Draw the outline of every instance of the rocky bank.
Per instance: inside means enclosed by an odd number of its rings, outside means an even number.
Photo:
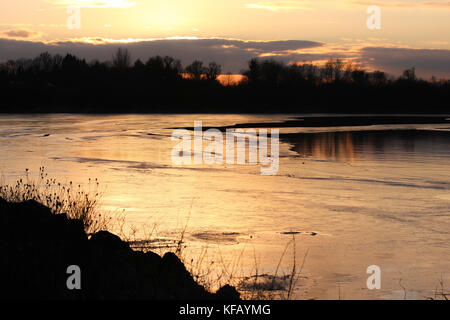
[[[239,294],[233,287],[225,286],[215,293],[210,293],[194,281],[184,265],[174,253],[167,253],[162,257],[152,252],[145,253],[132,250],[129,245],[117,236],[105,231],[99,232],[89,237],[85,232],[81,221],[68,219],[65,215],[53,215],[48,208],[34,201],[19,203],[10,203],[0,198],[0,274],[2,278],[2,297],[12,299],[69,299],[96,300],[108,299],[141,300],[145,299],[156,300],[176,299],[181,300],[239,300]],[[69,276],[66,269],[72,265],[79,266],[81,271],[81,289],[69,290],[66,283]]]

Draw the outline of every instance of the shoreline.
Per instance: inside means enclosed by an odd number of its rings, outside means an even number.
[[[430,115],[426,116],[418,115],[372,115],[336,115],[334,114],[329,116],[327,115],[320,116],[314,115],[307,115],[303,116],[295,115],[295,119],[278,122],[267,122],[241,123],[229,126],[213,127],[203,126],[201,130],[205,131],[211,129],[217,129],[221,131],[225,131],[229,129],[260,128],[293,128],[316,127],[345,127],[356,126],[361,127],[365,126],[382,125],[422,124],[450,124],[450,118],[445,115]],[[178,128],[168,128],[171,129],[179,129],[194,130],[194,127],[182,127]]]
[[[99,231],[89,236],[85,231],[81,220],[71,219],[64,214],[53,214],[49,208],[35,201],[9,202],[0,198],[0,220],[3,230],[0,236],[0,246],[4,251],[0,258],[0,270],[4,278],[3,288],[9,299],[37,298],[41,300],[189,300],[240,300],[240,295],[235,288],[228,285],[223,286],[214,293],[208,291],[196,282],[176,254],[168,252],[162,257],[151,251],[145,252],[132,250],[128,243],[108,231]],[[76,276],[80,277],[77,284]]]

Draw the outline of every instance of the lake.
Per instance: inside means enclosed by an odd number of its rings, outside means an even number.
[[[262,123],[282,123],[302,115],[88,115],[55,114],[51,115],[0,115],[0,171],[4,180],[11,181],[22,175],[27,167],[35,174],[42,165],[52,178],[85,186],[89,178],[99,180],[103,189],[102,208],[107,211],[125,210],[127,233],[139,240],[151,234],[158,253],[168,249],[186,228],[184,240],[188,254],[195,261],[213,261],[230,273],[237,270],[247,275],[273,274],[286,247],[290,243],[277,274],[291,273],[294,257],[293,238],[295,242],[296,269],[301,271],[293,298],[300,299],[422,299],[434,296],[441,281],[447,289],[450,284],[450,123],[434,124],[391,124],[360,126],[338,126],[280,127],[279,170],[275,176],[260,175],[260,165],[212,164],[173,164],[171,154],[177,142],[170,139],[174,128],[192,127],[197,120],[209,127],[220,127],[255,123],[259,129]],[[368,290],[366,269],[372,265],[381,267],[381,290]]]

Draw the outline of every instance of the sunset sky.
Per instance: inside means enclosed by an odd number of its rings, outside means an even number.
[[[181,59],[186,64],[197,58],[207,61],[216,60],[224,66],[224,72],[238,73],[250,58],[255,56],[280,59],[286,62],[311,61],[321,63],[331,57],[355,60],[370,69],[381,69],[397,76],[403,69],[415,66],[420,76],[427,77],[432,76],[450,78],[450,1],[387,0],[367,1],[343,0],[339,1],[319,0],[307,1],[223,0],[163,0],[1,0],[0,5],[0,61],[22,57],[31,57],[44,50],[56,53],[73,52],[88,59],[109,60],[117,45],[128,46],[134,58],[146,59],[153,54],[168,54]],[[366,25],[369,14],[365,11],[370,4],[381,7],[381,30],[369,30]],[[67,25],[68,7],[81,7],[81,29],[69,29]]]

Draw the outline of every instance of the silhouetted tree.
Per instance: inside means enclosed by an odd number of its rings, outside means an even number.
[[[53,66],[53,57],[47,52],[43,52],[45,53],[42,53],[37,57],[33,60],[33,64],[36,69],[36,70],[41,71],[49,72],[52,70]]]
[[[339,59],[334,60],[330,59],[325,65],[322,71],[323,78],[324,78],[326,82],[339,81],[340,81],[343,75],[344,67],[345,65],[343,61]]]
[[[137,60],[136,60],[134,65],[134,69],[139,70],[143,70],[145,68],[145,64],[139,59]]]
[[[215,81],[222,71],[222,69],[220,65],[215,62],[211,62],[205,71],[207,80],[214,81]]]
[[[63,59],[61,63],[61,67],[63,71],[66,75],[78,73],[87,67],[87,64],[85,60],[78,59],[75,55],[67,54]]]
[[[183,70],[181,63],[181,61],[169,56],[165,56],[163,59],[164,71],[168,79],[175,79],[179,77]]]
[[[358,85],[365,85],[368,81],[368,75],[365,70],[359,69],[354,69],[351,74],[353,82]]]
[[[113,66],[116,68],[120,69],[124,69],[129,68],[129,67],[131,63],[131,56],[127,49],[119,48],[118,48],[116,52],[113,56]]]
[[[164,72],[164,62],[162,57],[160,56],[157,56],[149,58],[145,65],[146,69],[150,76],[158,78],[162,78],[162,76]]]
[[[233,84],[234,84],[233,81],[233,76],[231,72],[227,72],[226,74],[225,81],[226,84],[224,85],[229,86]]]
[[[186,67],[186,72],[189,74],[190,78],[197,81],[201,79],[202,77],[206,72],[206,68],[203,67],[203,62],[196,60],[194,62]]]
[[[306,76],[306,80],[311,83],[315,83],[318,82],[318,67],[312,64],[303,64],[301,67],[303,71]]]
[[[251,59],[248,64],[249,68],[248,70],[243,72],[243,75],[245,75],[250,83],[255,82],[256,82],[260,79],[261,73],[261,67],[260,63],[258,59],[254,58],[255,59]]]
[[[413,68],[405,70],[403,73],[403,77],[408,81],[416,81],[415,68],[414,66]]]
[[[59,68],[57,69],[61,68],[62,64],[63,58],[61,55],[57,54],[53,56],[53,67],[55,68]]]
[[[387,81],[387,78],[385,73],[381,71],[376,71],[372,73],[372,76],[373,82],[376,86],[385,85]]]
[[[114,54],[112,62],[93,61],[89,63],[69,53],[63,57],[45,52],[32,59],[16,59],[0,64],[0,89],[2,97],[0,111],[8,110],[13,112],[30,111],[99,112],[132,111],[145,112],[195,111],[258,112],[290,112],[294,113],[309,112],[421,112],[426,107],[426,112],[449,113],[447,103],[450,99],[450,81],[433,79],[429,82],[417,79],[414,68],[406,70],[400,78],[389,77],[382,71],[368,72],[360,66],[338,60],[330,60],[323,66],[306,63],[293,63],[289,64],[271,59],[267,60],[251,59],[248,63],[248,69],[242,71],[246,80],[230,87],[232,75],[227,76],[228,82],[211,85],[221,72],[221,67],[213,61],[206,68],[201,61],[196,60],[183,71],[180,61],[168,56],[150,57],[145,64],[139,58],[132,66],[130,54],[124,49],[120,49]],[[190,79],[182,79],[182,72],[188,73]],[[210,101],[216,101],[213,109],[208,109]],[[197,81],[205,78],[212,81]],[[196,106],[193,110],[187,107]]]
[[[273,60],[274,59],[264,60],[261,66],[261,74],[262,80],[266,82],[271,84],[278,85],[283,79],[285,71],[286,66],[281,62]]]
[[[331,82],[333,79],[333,73],[334,69],[333,60],[330,59],[325,65],[322,71],[323,78],[324,78],[326,82]]]
[[[287,67],[287,69],[285,73],[285,78],[282,80],[289,84],[297,84],[305,80],[304,70],[301,65],[295,64],[291,64],[291,65]]]
[[[336,81],[340,81],[341,79],[344,66],[344,64],[342,60],[341,59],[337,59],[333,62],[333,66],[334,80]]]
[[[174,80],[178,78],[182,72],[181,62],[169,56],[162,57],[160,56],[156,56],[148,59],[145,65],[145,68],[148,74],[152,79],[159,80],[167,80],[169,79]]]

